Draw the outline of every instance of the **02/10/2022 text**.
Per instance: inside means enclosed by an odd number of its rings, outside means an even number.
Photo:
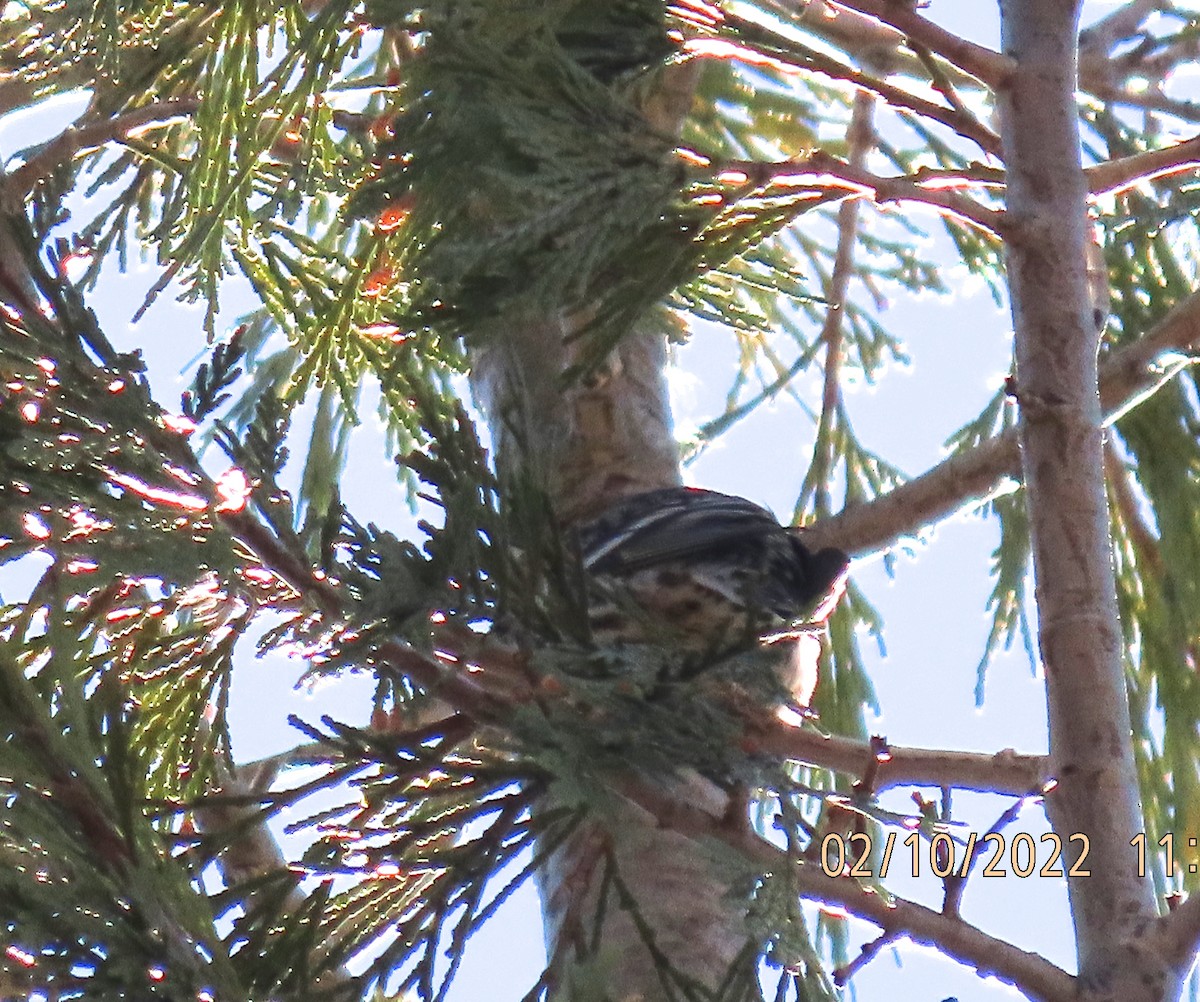
[[[1071,834],[1067,842],[1077,844],[1078,857],[1068,870],[1062,869],[1063,840],[1053,831],[1042,835],[1036,840],[1030,833],[1018,833],[1009,840],[999,833],[970,833],[960,847],[947,831],[937,832],[928,841],[928,850],[923,846],[921,833],[914,831],[904,837],[902,845],[909,849],[912,877],[921,876],[923,858],[928,851],[927,862],[934,876],[940,878],[967,877],[977,861],[984,862],[981,872],[984,877],[1005,877],[1010,872],[1019,877],[1086,877],[1092,874],[1085,864],[1091,846],[1088,837],[1082,833]],[[871,868],[874,845],[870,835],[860,832],[846,836],[831,832],[821,841],[820,866],[828,876],[846,875],[863,878],[886,878],[896,848],[897,832],[887,833],[876,873]],[[1037,864],[1038,842],[1048,846],[1048,857],[1039,868]]]

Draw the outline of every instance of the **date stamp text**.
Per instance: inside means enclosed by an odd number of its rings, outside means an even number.
[[[887,834],[876,864],[875,845],[870,835],[861,832],[846,836],[836,833],[825,835],[820,848],[820,866],[827,875],[885,879],[897,856],[908,863],[913,878],[930,871],[937,878],[967,877],[978,863],[983,877],[1004,877],[1012,874],[1018,877],[1084,877],[1092,875],[1086,863],[1090,848],[1089,838],[1083,833],[1074,833],[1066,840],[1075,861],[1064,869],[1064,839],[1052,832],[1036,837],[1023,831],[1008,838],[997,832],[969,833],[965,840],[956,840],[946,832],[938,832],[926,841],[919,832],[911,832],[900,840],[896,831]]]

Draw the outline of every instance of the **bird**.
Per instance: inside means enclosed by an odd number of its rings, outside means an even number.
[[[580,556],[587,583],[588,619],[594,643],[610,646],[651,642],[712,660],[758,645],[787,644],[793,655],[777,673],[797,704],[808,706],[816,680],[815,633],[833,611],[845,588],[849,564],[848,554],[837,548],[810,549],[803,540],[805,529],[782,525],[768,510],[744,498],[692,487],[669,487],[623,497],[576,530]]]

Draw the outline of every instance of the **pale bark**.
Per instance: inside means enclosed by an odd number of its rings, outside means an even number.
[[[602,371],[580,382],[567,384],[562,377],[573,360],[566,321],[536,320],[498,335],[474,353],[472,369],[476,392],[487,409],[501,467],[531,472],[550,490],[560,517],[569,522],[591,515],[620,496],[680,482],[665,382],[666,330],[654,328],[652,313],[640,328],[625,337]],[[550,858],[539,874],[548,952],[560,960],[563,980],[570,983],[576,947],[589,942],[606,853],[614,861],[621,880],[634,892],[641,919],[654,933],[653,948],[702,985],[715,990],[744,945],[744,904],[728,896],[729,887],[697,844],[681,834],[657,827],[650,815],[614,797],[612,811],[600,823],[589,822]],[[660,982],[659,967],[632,912],[609,900],[601,935],[607,989],[613,999],[647,1002],[668,998]]]
[[[1178,976],[1154,951],[1140,950],[1136,944],[1156,915],[1151,885],[1137,874],[1130,856],[1130,839],[1143,829],[1123,669],[1103,471],[1101,402],[1098,390],[1097,342],[1085,280],[1085,179],[1081,166],[1075,94],[1079,4],[1070,0],[1001,0],[1004,49],[1017,67],[999,99],[1008,181],[1007,259],[1015,325],[1022,467],[1030,512],[1041,654],[1046,676],[1051,764],[1058,785],[1045,799],[1050,821],[1066,845],[1070,835],[1085,833],[1090,843],[1090,876],[1070,878],[1069,890],[1082,986],[1093,999],[1156,1000],[1173,996]]]
[[[568,524],[589,518],[622,496],[682,482],[665,378],[669,316],[652,310],[621,341],[600,369],[572,381],[563,377],[577,360],[573,339],[579,320],[564,314],[525,318],[479,340],[472,353],[472,385],[488,417],[500,470],[530,476],[549,491],[558,516]],[[636,900],[636,911],[609,897],[599,938],[607,997],[623,1002],[656,1002],[677,996],[662,983],[663,959],[692,981],[714,992],[745,945],[745,904],[729,894],[730,884],[700,845],[684,834],[659,826],[651,814],[615,795],[601,820],[590,819],[545,862],[538,875],[548,952],[559,964],[558,983],[566,990],[595,931],[593,925],[606,857]],[[664,132],[676,133],[689,106],[700,63],[675,66],[641,104],[649,121]],[[708,797],[719,814],[724,808],[724,794],[699,777],[673,796]]]
[[[626,337],[599,370],[568,382],[564,375],[577,359],[568,339],[572,325],[563,318],[533,318],[487,338],[472,352],[472,379],[477,397],[486,409],[496,450],[502,464],[517,463],[550,491],[561,519],[569,523],[589,517],[621,496],[680,483],[678,450],[673,436],[664,372],[666,361],[666,330],[650,315]]]

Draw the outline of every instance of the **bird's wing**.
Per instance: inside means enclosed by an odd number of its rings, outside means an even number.
[[[606,524],[596,523],[592,531],[585,531],[582,538],[584,566],[589,571],[602,573],[621,572],[628,573],[681,558],[702,555],[735,543],[749,541],[785,531],[767,510],[747,500],[713,492],[688,489],[655,492],[657,498],[646,497],[646,510],[642,512],[629,511],[628,521]]]

